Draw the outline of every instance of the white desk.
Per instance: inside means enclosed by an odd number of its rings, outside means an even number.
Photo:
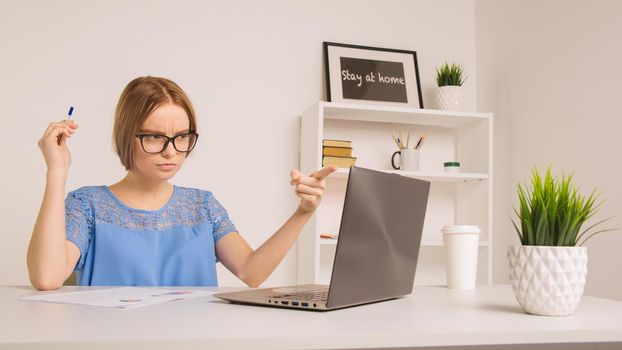
[[[584,297],[574,317],[543,317],[524,314],[514,298],[509,285],[481,286],[476,291],[455,291],[440,287],[417,287],[410,297],[323,313],[229,304],[209,296],[134,309],[111,309],[85,306],[19,301],[18,298],[38,293],[29,287],[0,287],[0,348],[91,349],[120,348],[145,349],[273,349],[413,347],[508,344],[596,343],[605,342],[618,344],[600,345],[608,349],[622,348],[622,302],[589,297]],[[90,287],[64,287],[60,291],[83,290]],[[219,288],[227,291],[241,288]]]

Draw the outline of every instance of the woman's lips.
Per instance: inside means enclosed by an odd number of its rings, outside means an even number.
[[[176,166],[176,164],[172,163],[164,163],[162,164],[158,164],[157,166],[162,170],[171,170],[175,168]]]

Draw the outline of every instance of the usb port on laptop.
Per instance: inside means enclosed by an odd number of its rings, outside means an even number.
[[[298,306],[299,304],[300,303],[296,301],[292,301],[291,305],[292,304],[294,306]]]

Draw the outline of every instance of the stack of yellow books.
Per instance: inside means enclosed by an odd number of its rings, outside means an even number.
[[[325,166],[333,165],[342,168],[348,168],[355,165],[357,157],[352,157],[352,141],[341,140],[337,140],[323,139],[323,154],[322,165]]]

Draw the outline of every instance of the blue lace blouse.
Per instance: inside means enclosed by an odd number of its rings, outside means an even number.
[[[66,238],[78,246],[81,256],[75,268],[78,285],[137,286],[217,286],[215,243],[226,234],[237,231],[224,208],[209,191],[175,186],[172,196],[161,209],[153,211],[134,209],[125,205],[105,186],[91,186],[80,188],[69,193],[65,202],[66,220]]]

